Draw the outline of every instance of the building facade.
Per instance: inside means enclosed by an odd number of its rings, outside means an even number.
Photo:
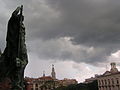
[[[52,69],[51,76],[46,76],[44,71],[43,73],[43,76],[38,78],[30,78],[26,77],[25,79],[26,83],[26,90],[54,90],[56,88],[63,86],[67,86],[71,84],[77,84],[78,82],[74,79],[66,79],[60,80],[56,79],[56,73],[54,67],[54,65],[52,65]]]
[[[79,83],[75,80],[77,79],[71,79],[65,78],[62,80],[58,80],[60,86],[67,86],[72,84],[76,84]]]
[[[98,86],[99,90],[120,90],[120,73],[116,67],[116,63],[111,63],[111,67],[110,71],[106,71],[103,75],[101,75],[97,78],[98,84]]]
[[[58,87],[59,85],[58,80],[54,79],[50,76],[44,76],[46,77],[41,77],[33,81],[33,89],[31,90],[52,90]]]
[[[98,75],[95,75],[95,77],[90,77],[92,78],[85,79],[84,83],[86,84],[94,82],[96,80],[97,80]]]

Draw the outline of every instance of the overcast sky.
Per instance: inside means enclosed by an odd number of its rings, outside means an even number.
[[[26,41],[29,58],[29,63],[25,71],[25,75],[31,77],[38,77],[42,76],[42,72],[45,71],[47,76],[51,74],[51,65],[54,64],[56,73],[58,79],[69,78],[75,78],[80,82],[85,80],[83,79],[90,77],[95,75],[93,74],[101,74],[110,69],[110,62],[116,62],[119,69],[120,61],[120,0],[0,0],[0,42],[0,46],[3,52],[5,46],[5,42],[7,27],[7,23],[12,13],[16,8],[18,6],[22,4],[24,5],[24,10],[26,33]],[[106,68],[106,64],[107,66],[109,68]]]

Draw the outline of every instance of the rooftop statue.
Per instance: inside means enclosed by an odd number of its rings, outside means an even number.
[[[28,62],[27,52],[26,48],[25,39],[25,28],[23,22],[24,20],[24,16],[22,14],[23,8],[22,4],[19,8],[18,6],[17,9],[13,12],[11,17],[8,22],[7,32],[6,43],[6,47],[4,51],[1,55],[0,60],[0,82],[4,81],[5,78],[9,78],[11,82],[11,86],[12,84],[11,90],[25,90],[24,87],[25,87],[23,79],[24,79],[24,70]]]

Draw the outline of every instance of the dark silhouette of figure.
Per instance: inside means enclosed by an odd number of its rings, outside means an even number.
[[[23,23],[24,19],[24,15],[23,17],[22,12],[23,6],[19,7],[17,7],[17,9],[13,12],[11,17],[8,23],[8,28],[6,41],[7,43],[6,42],[6,47],[3,53],[0,58],[0,68],[1,66],[0,73],[1,81],[5,79],[6,77],[10,79],[11,81],[12,86],[12,90],[24,90],[24,70],[28,62],[27,52],[26,48],[25,39],[25,28]]]

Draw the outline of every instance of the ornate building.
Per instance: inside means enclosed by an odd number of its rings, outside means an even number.
[[[98,86],[99,90],[120,90],[120,73],[116,67],[116,63],[112,62],[114,63],[111,63],[111,67],[110,71],[106,71],[103,75],[101,75],[97,78],[98,82]]]
[[[33,89],[31,90],[51,90],[56,88],[59,87],[59,83],[58,80],[54,79],[50,76],[44,76],[46,77],[41,77],[33,81]]]
[[[62,80],[57,81],[59,82],[60,86],[67,86],[72,84],[76,84],[79,83],[75,80],[77,79],[71,79],[65,78]]]
[[[96,79],[100,76],[97,74],[95,76],[87,79],[85,79],[84,83],[86,84],[94,82],[96,80],[98,80]]]
[[[56,75],[54,65],[52,65],[52,69],[51,76],[46,76],[44,71],[43,73],[43,76],[38,78],[30,78],[26,77],[25,79],[26,83],[26,90],[54,90],[54,89],[59,87],[62,86],[67,86],[71,84],[77,84],[77,81],[74,79],[66,79],[60,80],[56,79]]]

